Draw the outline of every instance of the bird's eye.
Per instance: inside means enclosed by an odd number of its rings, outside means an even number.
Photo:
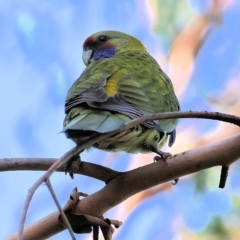
[[[103,35],[102,36],[98,36],[100,37],[98,38],[100,42],[106,42],[108,40],[107,36]]]
[[[86,51],[90,48],[87,47],[83,47],[84,51]]]

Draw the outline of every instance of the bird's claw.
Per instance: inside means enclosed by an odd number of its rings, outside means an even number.
[[[159,150],[157,152],[155,151],[158,155],[154,157],[154,162],[156,162],[162,160],[166,163],[168,162],[166,161],[168,157],[169,158],[171,155],[172,157],[172,154],[168,152],[163,152]],[[177,179],[173,179],[171,182],[172,185],[176,185],[178,183],[179,179],[180,178],[175,178]]]
[[[74,178],[74,174],[70,172],[69,171],[69,170],[73,162],[73,161],[77,161],[80,168],[81,160],[80,155],[78,155],[73,157],[65,164],[64,168],[65,172],[65,174],[66,176],[68,172],[69,174],[69,175],[72,179]]]
[[[179,178],[177,178],[171,181],[172,186],[173,185],[177,185],[177,184],[179,180]]]
[[[166,152],[158,151],[158,153],[159,155],[154,157],[154,162],[156,162],[162,160],[165,162],[166,162],[167,158],[171,156],[172,156],[172,154],[168,152]]]

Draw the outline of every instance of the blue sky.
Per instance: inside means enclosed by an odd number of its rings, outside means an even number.
[[[64,116],[64,103],[67,90],[84,69],[81,56],[82,52],[82,44],[86,37],[97,31],[111,29],[123,31],[140,39],[154,56],[160,48],[164,52],[168,52],[170,43],[159,46],[161,35],[153,31],[152,26],[151,13],[144,0],[141,4],[135,0],[93,1],[38,1],[21,1],[0,1],[0,96],[1,122],[0,157],[59,157],[75,145],[61,133]],[[190,178],[183,180],[170,192],[164,192],[148,199],[135,208],[122,227],[123,231],[119,232],[115,239],[131,239],[132,234],[139,234],[138,239],[159,239],[160,234],[165,239],[173,239],[176,233],[173,222],[180,217],[188,230],[193,231],[202,231],[207,225],[212,216],[225,214],[231,210],[231,191],[239,192],[234,183],[237,176],[233,175],[234,179],[227,190],[219,190],[215,187],[205,194],[195,195],[195,184]],[[210,96],[216,98],[223,92],[231,78],[240,75],[240,35],[238,30],[240,19],[240,4],[234,4],[224,11],[222,24],[212,33],[204,44],[195,61],[195,69],[189,85],[181,99],[182,110],[214,110],[206,99]],[[30,187],[43,172],[22,172],[4,172],[0,174],[1,193],[0,213],[5,217],[0,219],[0,240],[17,230],[25,197]],[[77,186],[80,191],[90,194],[102,187],[104,183],[82,176],[76,176],[73,181],[62,173],[56,173],[50,178],[61,204],[64,205],[71,190]],[[29,210],[26,225],[32,223],[56,210],[55,206],[46,187],[42,185],[35,194]],[[126,170],[132,155],[119,153],[112,162],[108,162],[108,166],[118,170]],[[95,150],[83,153],[82,160],[106,164],[107,155],[103,152]],[[204,6],[199,6],[199,1],[186,1],[197,14],[203,12],[209,1],[204,1]],[[205,121],[198,121],[198,125],[202,132],[207,131],[216,125]],[[66,231],[50,239],[65,239],[69,237]],[[115,210],[111,210],[105,217],[114,218]],[[191,202],[191,207],[184,208],[186,199]],[[191,121],[181,121],[181,129]],[[87,235],[78,236],[78,239],[89,239]],[[156,227],[152,222],[158,222]]]

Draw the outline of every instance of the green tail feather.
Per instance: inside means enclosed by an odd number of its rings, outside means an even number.
[[[123,117],[119,115],[121,114],[116,114],[114,115],[109,112],[105,111],[97,112],[98,113],[91,111],[82,111],[78,113],[80,114],[71,119],[66,119],[64,126],[64,130],[70,130],[68,129],[75,130],[84,130],[95,131],[100,133],[104,133],[112,131],[121,127],[128,119],[123,119],[127,117]]]

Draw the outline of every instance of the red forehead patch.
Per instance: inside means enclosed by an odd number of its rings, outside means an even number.
[[[91,37],[88,37],[85,41],[83,45],[83,47],[91,46],[92,45],[94,41],[94,37],[93,36],[89,36]]]

